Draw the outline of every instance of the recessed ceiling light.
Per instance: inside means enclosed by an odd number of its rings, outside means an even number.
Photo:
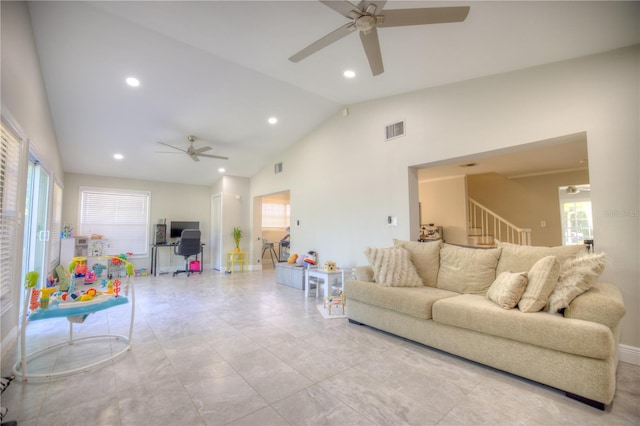
[[[113,158],[117,160],[121,160],[125,157],[122,154],[118,153],[117,153],[113,155]]]
[[[350,70],[345,70],[343,74],[345,78],[353,78],[357,75],[356,74],[354,71]]]
[[[129,86],[133,87],[137,87],[140,85],[140,81],[137,78],[133,77],[128,77],[127,79],[126,77],[126,82]]]
[[[223,173],[227,170],[224,168],[220,168],[219,167],[218,172]]]
[[[278,121],[279,120],[275,117],[270,117],[268,120],[269,124],[273,124],[272,125],[277,123]]]

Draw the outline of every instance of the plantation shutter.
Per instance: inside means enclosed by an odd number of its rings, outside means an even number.
[[[0,158],[0,314],[12,307],[12,291],[16,261],[16,255],[20,255],[17,249],[17,231],[19,224],[18,191],[19,162],[21,143],[2,123],[0,130],[1,135]]]

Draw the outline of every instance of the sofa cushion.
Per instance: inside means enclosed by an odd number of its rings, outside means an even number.
[[[457,297],[442,299],[437,301],[433,304],[432,311],[433,320],[439,323],[462,328],[551,349],[577,355],[600,359],[605,359],[615,352],[614,335],[608,327],[598,323],[566,318],[548,313],[543,311],[529,314],[525,314],[517,309],[507,310],[501,308],[486,298],[478,295],[465,294]]]
[[[374,275],[372,267],[369,264],[364,266],[357,266],[353,268],[352,273],[355,280],[361,281],[374,282]]]
[[[496,268],[496,275],[506,271],[513,272],[522,272],[527,271],[540,259],[547,256],[556,256],[560,266],[568,259],[586,252],[586,246],[582,245],[561,246],[553,247],[525,246],[501,242],[497,242],[497,246],[502,249],[499,261]]]
[[[519,272],[515,273],[507,272],[502,272],[491,285],[486,294],[487,298],[497,304],[504,309],[513,309],[518,303],[528,284],[527,272]]]
[[[567,307],[576,297],[589,289],[597,280],[604,270],[606,263],[606,255],[602,253],[586,254],[573,258],[569,259],[561,266],[559,278],[555,288],[551,294],[545,309],[551,313],[555,313]]]
[[[518,304],[520,311],[527,313],[540,311],[546,306],[550,295],[557,283],[559,275],[559,265],[555,256],[547,256],[537,261],[527,273],[528,279],[528,284]]]
[[[408,250],[410,254],[410,258],[423,282],[425,286],[436,287],[439,267],[441,242],[439,241],[424,242],[406,241],[394,239],[394,246],[399,247],[403,247]]]
[[[589,290],[574,299],[564,311],[564,317],[578,319],[600,323],[614,330],[618,327],[620,321],[624,316],[626,312],[620,290],[613,284],[599,282],[593,284]]]
[[[410,259],[410,255],[407,249],[401,247],[375,248],[367,247],[364,252],[373,270],[375,283],[376,282],[382,286],[395,287],[410,287],[423,286],[423,283]]]
[[[495,271],[498,260],[500,256],[500,249],[482,249],[443,244],[440,253],[440,267],[437,279],[437,288],[462,293],[480,294],[484,295],[496,277]]]
[[[351,280],[346,280],[344,287],[344,291],[348,306],[349,300],[355,300],[372,305],[405,314],[420,319],[430,319],[432,315],[431,308],[434,302],[443,298],[458,296],[459,294],[452,292],[424,286],[420,287],[405,288],[391,287],[382,287],[373,283]]]

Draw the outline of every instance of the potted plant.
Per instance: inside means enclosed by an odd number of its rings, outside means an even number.
[[[235,242],[236,249],[235,250],[236,252],[240,252],[239,244],[242,237],[243,237],[243,233],[240,227],[234,227],[233,230],[232,235]]]

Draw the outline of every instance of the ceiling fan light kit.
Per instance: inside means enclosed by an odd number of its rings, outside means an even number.
[[[371,69],[373,76],[384,73],[384,69],[378,35],[377,28],[460,22],[465,20],[470,10],[470,6],[400,9],[382,11],[387,1],[361,1],[357,6],[347,1],[320,1],[325,5],[352,21],[342,26],[306,47],[289,58],[292,62],[296,63],[302,60],[357,30]]]

